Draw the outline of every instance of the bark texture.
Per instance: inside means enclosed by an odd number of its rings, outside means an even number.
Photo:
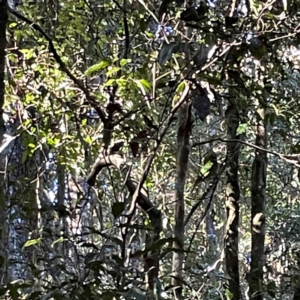
[[[226,268],[229,278],[229,289],[232,295],[232,299],[235,300],[241,299],[239,271],[238,248],[238,236],[239,214],[239,204],[238,204],[240,193],[238,177],[239,161],[239,143],[235,142],[227,142],[227,152],[229,165],[227,173],[226,198],[226,204],[225,202],[226,210],[227,220],[224,244],[225,244],[225,260]],[[238,139],[237,132],[239,124],[239,115],[236,106],[230,104],[226,112],[227,134],[228,140],[234,139]]]
[[[184,103],[179,112],[178,128],[177,135],[177,172],[176,193],[174,214],[175,222],[175,236],[176,240],[173,246],[174,248],[180,250],[173,253],[172,271],[173,271],[172,285],[176,287],[175,294],[177,299],[182,299],[182,271],[184,256],[183,250],[184,246],[184,224],[185,212],[184,193],[186,178],[186,174],[188,169],[189,147],[189,141],[192,127],[191,112],[191,103]]]
[[[5,131],[3,116],[3,111],[5,88],[4,82],[5,70],[5,59],[6,37],[6,26],[8,18],[7,11],[7,4],[6,0],[0,0],[0,145],[2,144],[3,138]],[[4,175],[2,172],[0,175],[0,240],[0,279],[1,277],[0,285],[2,286],[8,283],[7,281],[6,266],[6,262],[7,256],[5,242],[7,229],[5,225],[5,219],[6,215],[5,212],[6,208],[5,195],[4,179]],[[1,164],[3,167],[2,161],[2,157],[0,157]]]
[[[7,4],[6,0],[0,0],[0,145],[1,145],[3,138],[3,134],[5,133],[5,129],[3,117],[3,111],[4,99],[5,87],[4,83],[5,71],[5,59],[6,37],[6,26],[8,18],[7,11]]]
[[[252,168],[252,201],[251,218],[252,240],[251,259],[250,268],[250,272],[248,275],[248,279],[250,291],[250,299],[257,300],[263,300],[263,277],[264,255],[265,225],[265,213],[266,191],[266,179],[267,157],[266,152],[259,150],[255,150],[255,157]],[[257,125],[256,145],[262,148],[266,148],[267,144],[266,127],[263,121],[259,121]]]

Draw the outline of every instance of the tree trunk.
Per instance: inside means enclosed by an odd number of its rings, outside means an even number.
[[[182,270],[184,257],[184,253],[182,251],[184,247],[184,218],[185,214],[184,195],[184,191],[186,179],[186,175],[188,167],[189,147],[189,140],[191,132],[192,123],[191,116],[191,103],[184,103],[179,112],[178,128],[177,135],[177,145],[178,149],[177,154],[177,172],[176,193],[175,208],[174,212],[175,224],[175,234],[176,240],[173,245],[175,249],[181,250],[173,253],[173,257],[172,270],[173,272],[172,285],[176,287],[175,292],[177,300],[182,298]]]
[[[3,111],[5,88],[4,84],[5,62],[6,33],[6,26],[8,18],[7,11],[7,4],[6,0],[0,0],[0,145],[2,144],[3,138],[5,131],[3,116]],[[0,178],[0,279],[1,277],[0,285],[2,286],[8,283],[6,273],[6,259],[7,259],[5,242],[7,229],[5,225],[6,209],[5,193],[4,180],[4,175],[1,171]],[[0,162],[2,162],[2,157],[0,157]],[[1,163],[2,167],[5,165]]]
[[[240,288],[239,268],[238,251],[238,236],[239,214],[239,206],[238,202],[240,194],[238,178],[239,158],[238,142],[227,142],[227,151],[229,166],[227,173],[226,198],[225,206],[226,206],[227,221],[224,244],[225,244],[225,263],[229,279],[229,290],[232,295],[232,300],[237,300],[241,299]],[[227,134],[227,139],[238,139],[237,135],[237,131],[239,124],[239,116],[238,111],[235,105],[229,105],[226,112]]]
[[[252,168],[252,200],[251,219],[252,241],[250,272],[248,275],[248,279],[250,291],[250,299],[261,300],[263,299],[263,276],[264,254],[265,226],[265,207],[266,195],[265,191],[266,187],[266,178],[267,156],[266,152],[259,150],[255,150],[255,157]],[[266,126],[262,120],[257,123],[256,147],[267,148]]]
[[[4,78],[5,68],[5,59],[6,37],[6,26],[8,18],[7,11],[7,1],[5,0],[0,0],[0,146],[3,140],[3,134],[5,133],[5,129],[3,117],[4,93],[5,94]]]

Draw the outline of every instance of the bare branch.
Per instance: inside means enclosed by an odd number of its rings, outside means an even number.
[[[131,202],[135,204],[135,202],[147,213],[152,223],[153,227],[156,232],[160,232],[162,228],[161,221],[161,212],[155,207],[147,196],[145,192],[141,191],[143,181],[140,182],[138,186],[128,175],[125,183],[130,193],[136,200]],[[102,169],[109,166],[113,166],[120,170],[127,166],[125,159],[121,155],[117,154],[114,154],[103,157],[100,157],[95,163],[90,173],[87,178],[87,182],[90,186],[94,186],[96,181],[96,177]],[[148,173],[143,173],[142,180],[146,175],[146,178]]]
[[[219,141],[219,142],[223,142],[227,143],[230,142],[234,142],[246,145],[247,146],[255,149],[278,157],[288,163],[300,168],[299,157],[300,159],[300,154],[289,154],[285,155],[275,151],[265,149],[258,146],[254,144],[250,143],[237,139],[231,139],[229,140],[221,138],[214,138],[216,139],[207,140],[203,142],[198,142],[193,144],[191,147],[194,147]]]

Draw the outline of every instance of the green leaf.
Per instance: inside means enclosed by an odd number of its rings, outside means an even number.
[[[184,89],[186,85],[186,83],[187,82],[183,81],[177,86],[176,90],[176,94],[175,92],[172,102],[172,107],[174,107],[176,105],[180,98],[181,93]]]
[[[241,134],[245,133],[248,127],[248,124],[246,123],[242,123],[242,125],[241,123],[237,129],[237,134]]]
[[[23,249],[33,245],[39,244],[40,243],[42,239],[40,238],[36,239],[32,239],[27,241],[22,248]]]
[[[92,66],[85,71],[85,75],[88,76],[92,75],[94,73],[99,71],[103,69],[109,65],[109,62],[107,61],[103,61],[97,64]]]
[[[121,59],[120,64],[121,68],[122,67],[131,62],[133,61],[130,59]]]
[[[116,80],[117,79],[109,79],[105,84],[105,86],[113,86],[115,84]]]
[[[138,87],[141,91],[143,95],[146,93],[146,90],[150,90],[150,86],[151,88],[150,84],[146,85],[148,84],[145,85],[145,82],[148,82],[144,80],[142,83],[142,80],[134,80],[134,81]]]
[[[23,164],[26,160],[29,154],[29,153],[26,149],[22,154],[22,162]]]
[[[183,81],[177,86],[176,92],[179,93],[183,91],[185,87],[186,83],[187,82]]]
[[[207,174],[209,170],[210,170],[213,165],[213,162],[211,161],[209,161],[201,168],[200,173],[203,175]]]
[[[51,245],[52,248],[56,243],[61,243],[65,241],[66,240],[62,237],[60,237],[60,238],[54,241]]]
[[[9,24],[9,28],[13,28],[17,26],[19,24],[15,22],[13,22]]]
[[[233,298],[233,294],[227,289],[225,291],[225,295],[227,300],[231,300]]]
[[[147,176],[145,184],[148,189],[150,189],[154,187],[154,185],[150,178],[148,177]]]
[[[150,82],[144,79],[141,79],[140,82],[148,91],[151,91],[151,86]]]
[[[115,67],[111,67],[107,72],[106,75],[109,76],[110,76],[116,73],[120,70],[120,67],[114,66]]]
[[[86,136],[84,139],[86,143],[91,144],[92,144],[92,140],[90,136]]]

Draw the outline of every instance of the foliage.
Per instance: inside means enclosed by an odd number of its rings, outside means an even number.
[[[189,8],[179,1],[68,1],[32,2],[24,0],[15,14],[11,11],[7,29],[8,43],[7,47],[4,115],[8,130],[17,137],[3,155],[7,159],[3,189],[7,206],[7,242],[11,252],[5,262],[9,279],[0,290],[1,297],[7,295],[13,299],[109,299],[150,299],[142,267],[157,255],[160,263],[159,277],[154,280],[155,299],[172,298],[172,287],[168,287],[172,274],[172,252],[181,250],[173,249],[175,176],[177,151],[176,133],[178,120],[178,109],[183,102],[190,101],[200,88],[210,106],[204,118],[192,110],[194,124],[190,141],[188,173],[184,196],[187,214],[185,231],[183,283],[183,296],[188,299],[231,299],[223,263],[223,237],[226,224],[224,202],[225,197],[227,158],[226,107],[232,103],[238,108],[240,123],[237,132],[241,140],[239,175],[240,193],[240,238],[239,251],[242,294],[247,294],[247,284],[242,275],[248,272],[251,243],[250,217],[251,169],[255,151],[255,124],[259,117],[266,122],[268,130],[267,211],[265,295],[271,299],[290,296],[299,284],[298,263],[291,246],[299,242],[298,214],[299,166],[299,56],[298,1],[291,1],[284,7],[285,1],[262,2],[249,0],[251,7],[242,7],[243,0],[230,12],[231,2],[215,5],[195,2]],[[163,224],[159,240],[155,240],[155,226],[152,213],[144,209],[136,195],[127,187],[130,179],[135,186],[162,216]],[[105,157],[106,153],[122,155],[120,166],[108,161],[92,187],[85,180],[98,157]],[[284,276],[291,278],[289,285],[284,283]]]

